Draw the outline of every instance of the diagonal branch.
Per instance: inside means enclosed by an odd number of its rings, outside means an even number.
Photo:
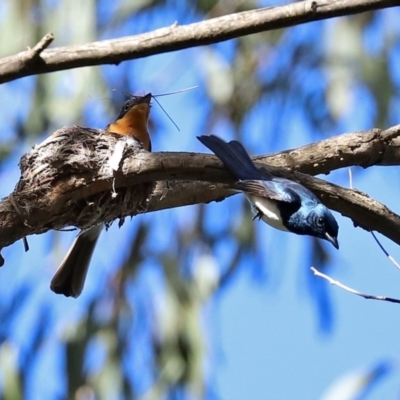
[[[384,296],[373,295],[361,292],[341,283],[341,282],[335,280],[329,276],[318,271],[315,267],[311,267],[311,271],[313,272],[315,276],[320,277],[324,279],[330,283],[330,284],[338,287],[348,292],[364,298],[365,299],[371,299],[375,300],[391,302],[393,303],[400,304],[400,299]]]
[[[343,134],[298,148],[284,151],[272,155],[255,157],[254,159],[258,161],[279,167],[288,168],[312,175],[323,174],[327,174],[336,169],[354,166],[359,166],[365,168],[377,165],[384,166],[399,165],[400,155],[400,125],[396,125],[385,130],[376,129]]]
[[[296,2],[283,6],[260,9],[237,13],[192,24],[180,26],[176,23],[169,27],[139,35],[95,42],[84,45],[59,47],[41,52],[36,63],[28,62],[31,50],[7,57],[0,60],[0,84],[26,76],[88,66],[108,64],[118,64],[123,61],[135,59],[197,46],[212,44],[250,34],[298,25],[303,23],[397,6],[399,1],[391,0],[342,0],[338,1],[324,0]]]

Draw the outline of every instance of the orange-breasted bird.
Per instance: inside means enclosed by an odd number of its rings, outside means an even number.
[[[53,278],[50,287],[52,291],[59,294],[63,294],[68,297],[77,297],[81,294],[93,252],[100,234],[103,228],[102,223],[79,233]],[[122,135],[128,135],[139,141],[145,150],[151,151],[151,141],[147,127],[150,110],[150,101],[152,97],[150,93],[142,97],[134,97],[125,102],[115,122],[111,123],[106,127],[106,131]]]

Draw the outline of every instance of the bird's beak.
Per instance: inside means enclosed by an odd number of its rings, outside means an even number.
[[[339,249],[339,245],[338,241],[336,237],[333,237],[327,233],[325,233],[325,237],[327,241],[328,240],[336,249]]]

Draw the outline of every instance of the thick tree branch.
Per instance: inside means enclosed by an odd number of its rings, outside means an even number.
[[[327,174],[333,170],[346,167],[357,166],[365,168],[377,165],[384,166],[399,165],[400,155],[400,124],[384,130],[378,129],[343,134],[298,148],[284,151],[272,155],[255,157],[255,160],[278,167],[288,168],[312,175],[323,174]]]
[[[0,249],[25,236],[71,225],[85,227],[102,222],[110,223],[117,218],[179,206],[221,200],[231,194],[228,188],[233,179],[214,155],[187,153],[148,153],[117,135],[106,134],[102,131],[77,127],[60,129],[21,159],[22,177],[13,194],[0,202]],[[355,225],[379,232],[400,245],[400,217],[381,204],[358,191],[342,188],[304,174],[274,167],[274,165],[291,169],[295,165],[299,171],[318,173],[325,170],[326,164],[313,162],[324,154],[333,154],[337,161],[332,161],[331,169],[338,168],[351,162],[369,167],[373,162],[394,165],[399,163],[393,156],[396,152],[400,126],[383,131],[377,130],[361,133],[347,134],[284,153],[291,153],[291,157],[276,155],[263,158],[262,168],[268,168],[272,173],[298,181],[315,192],[327,206],[352,219]],[[118,171],[112,168],[110,161],[116,153],[114,149],[122,144],[124,148],[124,154]],[[318,157],[316,149],[320,146],[321,153]],[[153,192],[154,182],[159,182]],[[374,153],[379,149],[379,157]]]
[[[80,67],[107,64],[118,64],[123,61],[219,42],[242,36],[275,29],[284,28],[308,22],[357,13],[391,7],[399,5],[398,0],[316,0],[299,2],[277,7],[260,9],[233,14],[197,23],[181,26],[177,24],[148,33],[118,39],[95,42],[84,45],[62,47],[41,51],[39,57],[35,57],[35,62],[32,62],[32,49],[0,60],[0,84],[26,76]]]

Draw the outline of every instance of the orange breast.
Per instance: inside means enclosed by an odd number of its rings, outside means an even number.
[[[120,119],[111,124],[107,127],[107,131],[123,135],[127,135],[132,136],[139,140],[143,145],[146,150],[151,151],[151,142],[149,134],[147,129],[147,125],[149,114],[150,108],[148,104],[143,103],[134,106]]]

